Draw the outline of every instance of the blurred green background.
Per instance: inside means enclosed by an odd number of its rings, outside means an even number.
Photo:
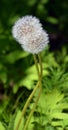
[[[53,86],[57,84],[58,86],[61,90],[63,92],[67,95],[68,81],[67,77],[68,77],[68,74],[65,75],[66,77],[62,84],[65,85],[66,82],[66,87],[59,87],[58,83],[60,78],[64,73],[68,72],[68,49],[67,40],[68,28],[67,30],[68,24],[68,1],[66,0],[0,0],[0,120],[6,122],[7,125],[9,121],[9,119],[6,114],[7,113],[11,115],[15,110],[18,107],[22,108],[28,96],[32,90],[34,85],[37,80],[36,73],[35,71],[33,58],[31,54],[24,52],[19,44],[13,39],[12,34],[12,25],[13,27],[15,21],[20,17],[27,15],[32,15],[38,17],[43,25],[44,29],[46,29],[49,35],[50,41],[49,46],[50,47],[43,51],[42,53],[42,59],[44,67],[44,78],[43,84],[44,88],[47,88],[46,91],[50,89],[51,90]],[[55,130],[51,128],[46,130]],[[46,81],[46,86],[44,85],[45,83],[44,81]],[[56,78],[58,74],[59,78]],[[54,80],[53,82],[53,78],[55,78]],[[50,76],[48,77],[45,76]]]
[[[49,35],[50,41],[50,50],[52,51],[61,49],[63,45],[67,47],[67,30],[68,32],[67,25],[68,21],[67,16],[68,8],[67,4],[67,0],[10,0],[12,1],[6,0],[1,0],[0,3],[0,84],[4,84],[5,85],[10,83],[10,81],[16,80],[13,82],[16,82],[19,77],[23,75],[22,69],[26,70],[24,69],[29,66],[27,65],[28,60],[27,59],[26,64],[24,61],[25,59],[23,58],[29,55],[22,51],[22,50],[19,44],[13,39],[12,34],[12,26],[13,26],[15,21],[20,17],[24,16],[25,15],[32,15],[38,17],[43,25],[44,29],[46,29]],[[33,61],[31,60],[29,64],[30,67],[30,63],[31,65]],[[25,65],[27,67],[24,68],[24,65],[25,64]],[[24,62],[25,63],[23,64],[22,62]],[[1,90],[1,86],[0,88]],[[56,55],[56,52],[55,53]]]

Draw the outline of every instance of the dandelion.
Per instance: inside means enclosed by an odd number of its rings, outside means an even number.
[[[47,32],[43,30],[42,24],[40,23],[39,19],[35,18],[37,17],[30,16],[27,16],[20,18],[14,25],[12,29],[12,33],[14,38],[19,42],[21,46],[24,50],[29,52],[33,54],[36,67],[38,74],[38,82],[36,86],[34,88],[32,92],[26,102],[22,111],[21,116],[19,120],[15,130],[19,130],[19,128],[22,118],[22,116],[24,116],[26,112],[27,107],[28,107],[30,102],[34,95],[37,89],[39,89],[39,93],[38,94],[34,105],[26,121],[24,128],[24,130],[27,130],[28,125],[32,115],[35,109],[41,94],[42,90],[42,73],[43,75],[42,71],[43,67],[42,69],[42,64],[41,57],[39,52],[41,52],[47,45],[49,41],[49,38]],[[39,65],[38,63],[39,61]]]
[[[21,44],[21,46],[24,50],[29,52],[33,54],[37,54],[42,51],[46,47],[48,42],[49,42],[49,38],[47,33],[46,32],[45,30],[44,32],[42,25],[39,20],[40,19],[35,18],[37,17],[29,16],[30,15],[26,16],[25,16],[19,19],[14,25],[12,29],[12,33],[14,38]]]

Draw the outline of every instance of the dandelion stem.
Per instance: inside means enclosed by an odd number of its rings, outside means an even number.
[[[16,130],[18,130],[21,122],[22,118],[26,112],[26,110],[30,102],[36,91],[39,85],[39,81],[36,86],[35,85],[34,89],[27,100],[25,105],[22,111],[21,116],[19,120],[17,125]]]
[[[42,81],[43,70],[42,65],[41,54],[39,52],[38,56],[40,68],[40,75],[39,77]]]
[[[37,97],[32,109],[29,115],[25,125],[24,130],[27,130],[28,125],[32,115],[35,109],[40,97],[42,90],[42,88],[41,88]]]
[[[39,77],[37,85],[34,87],[34,89],[27,100],[25,105],[22,111],[21,116],[19,120],[17,125],[16,130],[18,130],[21,122],[22,118],[26,112],[27,108],[28,107],[30,102],[36,91],[39,86],[40,91],[39,89],[39,93],[37,97],[34,105],[33,108],[30,113],[26,122],[25,127],[24,125],[24,130],[26,130],[28,126],[28,124],[35,109],[41,94],[42,90],[41,79],[42,81],[42,63],[41,58],[39,53],[38,55],[39,62],[40,68],[40,72],[39,70],[38,63],[36,55],[34,55],[34,59],[37,71],[38,75],[38,79]]]
[[[37,59],[35,54],[34,57],[36,68],[38,73],[39,81],[39,90],[40,88],[39,93],[34,104],[32,109],[29,115],[25,125],[24,128],[24,130],[27,130],[28,125],[32,115],[34,111],[39,100],[40,96],[42,92],[42,82],[41,84],[42,78],[42,63],[40,54],[38,54],[39,63],[40,67],[40,72],[39,72]]]
[[[33,55],[36,68],[38,75],[38,80],[39,78],[39,73],[38,62],[36,55],[35,53],[34,55]]]

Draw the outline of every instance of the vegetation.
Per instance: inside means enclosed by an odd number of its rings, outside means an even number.
[[[44,27],[48,31],[50,38],[50,43],[48,47],[41,53],[43,69],[42,87],[43,87],[42,93],[39,101],[33,115],[32,116],[30,122],[28,126],[28,130],[67,130],[68,128],[68,56],[67,35],[67,1],[62,0],[39,0],[41,1],[35,0],[29,0],[25,2],[25,0],[19,0],[21,1],[15,0],[10,1],[6,0],[1,0],[0,3],[0,8],[1,12],[0,21],[0,130],[15,130],[18,122],[20,118],[22,110],[27,99],[34,88],[35,84],[36,84],[38,79],[33,57],[32,55],[23,51],[21,47],[12,37],[11,31],[14,23],[20,16],[23,16],[29,14],[37,16],[41,21]],[[26,121],[27,118],[33,106],[37,96],[36,92],[30,103],[26,113],[24,117],[23,116],[22,121],[20,125],[19,130],[22,130]]]

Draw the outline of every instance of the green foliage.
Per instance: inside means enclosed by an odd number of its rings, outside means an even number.
[[[5,129],[1,122],[0,123],[0,128],[1,130],[5,130]]]
[[[15,119],[14,126],[13,130],[15,130],[18,122],[21,115],[21,111],[19,109],[18,111]],[[20,125],[19,130],[22,130],[24,125],[24,119],[23,117]]]
[[[60,62],[54,55],[54,53],[50,53],[47,48],[46,53],[45,50],[42,54],[43,73],[43,78],[42,83],[43,89],[42,94],[39,101],[36,109],[30,121],[28,128],[28,130],[35,130],[33,129],[40,130],[62,130],[67,129],[68,125],[68,116],[67,112],[68,108],[68,100],[67,96],[68,92],[68,73],[66,72],[67,64],[67,62],[65,65],[65,60],[67,56],[67,54],[65,51],[65,56],[62,61],[63,63],[60,67]],[[9,94],[10,99],[7,98],[9,97],[5,97],[4,102],[3,100],[0,104],[1,105],[0,109],[0,113],[1,117],[0,116],[1,123],[1,127],[4,127],[1,129],[10,130],[15,130],[16,125],[19,119],[21,114],[21,110],[20,110],[25,103],[23,94],[25,93],[25,97],[26,97],[28,93],[29,96],[28,90],[31,92],[38,79],[36,69],[34,64],[33,63],[33,58],[30,66],[28,66],[29,62],[26,66],[26,69],[24,69],[24,74],[22,78],[18,79],[19,80],[15,83],[13,88],[11,89],[14,90],[10,93]],[[12,65],[18,62],[19,59],[18,58],[22,58],[23,61],[24,59],[24,64],[26,63],[26,59],[30,59],[31,55],[25,54],[24,52],[18,51],[11,53],[5,57],[10,57],[5,59],[5,61],[8,59],[8,62],[11,66]],[[23,128],[30,110],[31,110],[37,95],[36,93],[31,103],[30,104],[29,108],[25,117],[23,117],[21,125],[19,129],[20,130]],[[20,88],[21,85],[23,92],[20,91],[20,94],[17,95],[18,91]],[[17,101],[14,96],[13,99],[11,95],[16,95],[13,93],[16,93],[17,97]],[[14,101],[11,105],[10,103],[11,99],[12,101],[14,98]],[[16,55],[12,59],[12,55]],[[8,86],[6,86],[6,90],[8,89]],[[27,88],[27,91],[23,89],[26,88]],[[9,117],[7,117],[7,114],[9,114]],[[15,52],[19,52],[20,56],[19,54]],[[60,58],[60,53],[58,54]],[[14,112],[12,111],[18,111],[16,112],[12,113]],[[7,94],[8,91],[6,91],[6,94]],[[22,97],[23,95],[23,99],[22,101]],[[11,108],[11,112],[10,114],[10,110]],[[63,51],[61,52],[62,54],[63,52]],[[11,58],[11,59],[11,61],[9,59]],[[65,68],[63,67],[64,65],[65,67]],[[65,48],[64,50],[66,51]],[[46,57],[45,59],[43,58]],[[23,101],[23,105],[22,103]],[[9,110],[8,108],[9,106]],[[17,56],[18,54],[18,57]],[[24,85],[24,88],[23,87]],[[6,100],[7,99],[9,100]]]
[[[61,93],[57,88],[56,86],[55,88],[50,91],[49,89],[49,92],[45,92],[45,91],[44,87],[43,90],[42,94],[38,103],[38,106],[35,112],[35,122],[38,126],[39,128],[41,123],[42,127],[41,130],[44,128],[44,125],[46,130],[50,129],[48,130],[52,129],[52,130],[54,129],[59,130],[61,128],[62,130],[67,127],[68,123],[68,115],[66,111],[67,109],[68,111],[68,102],[64,100],[65,98],[65,97],[64,93]],[[37,125],[35,129],[37,130]]]
[[[15,130],[16,125],[20,117],[21,113],[21,111],[26,101],[26,100],[33,89],[38,79],[36,70],[32,56],[22,50],[21,46],[16,42],[13,40],[11,32],[12,28],[12,26],[17,19],[22,16],[29,14],[39,17],[45,29],[46,28],[50,33],[55,32],[58,36],[58,33],[63,33],[63,38],[67,37],[67,26],[68,22],[67,17],[68,8],[67,4],[67,0],[54,0],[56,1],[48,0],[29,0],[25,2],[25,0],[19,0],[21,1],[15,0],[10,1],[8,0],[1,0],[0,3],[0,13],[1,11],[0,20],[0,130]],[[42,83],[43,91],[39,101],[36,109],[30,121],[28,128],[28,130],[68,130],[68,52],[67,47],[63,47],[60,51],[56,51],[55,53],[49,52],[49,49],[43,51],[42,54],[43,74],[43,78]],[[26,121],[26,119],[33,105],[37,95],[36,93],[34,97],[31,102],[26,114],[23,118],[19,130],[22,130]],[[54,28],[57,24],[58,28],[54,30]]]

